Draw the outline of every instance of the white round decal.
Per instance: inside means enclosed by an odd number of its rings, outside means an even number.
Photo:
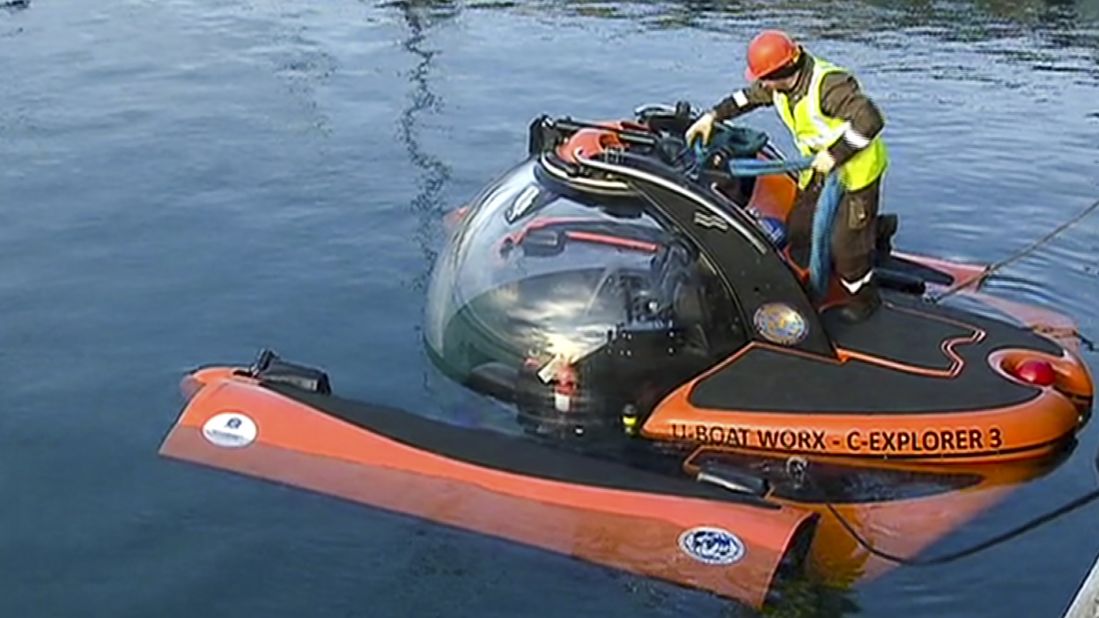
[[[743,542],[734,534],[722,528],[703,526],[690,529],[682,533],[679,538],[679,545],[682,551],[699,562],[711,565],[729,565],[737,562],[743,558],[746,552]]]
[[[244,447],[252,443],[255,439],[258,433],[256,424],[252,419],[243,414],[235,412],[224,412],[211,417],[203,426],[202,433],[205,439],[218,446],[230,448]]]

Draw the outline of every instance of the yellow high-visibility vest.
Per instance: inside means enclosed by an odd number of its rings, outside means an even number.
[[[804,156],[812,156],[843,138],[851,123],[842,119],[825,116],[821,110],[821,88],[823,79],[827,74],[846,70],[827,61],[814,57],[814,66],[808,91],[791,111],[787,95],[776,90],[773,93],[773,104],[779,115],[791,132],[797,147]],[[879,134],[837,170],[840,182],[846,190],[853,191],[865,187],[880,177],[888,166],[888,153],[884,142]],[[799,187],[804,189],[812,178],[813,169],[802,171],[799,180]]]

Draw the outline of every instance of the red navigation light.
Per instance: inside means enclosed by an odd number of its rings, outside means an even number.
[[[1013,372],[1017,377],[1026,382],[1039,386],[1049,386],[1055,383],[1056,376],[1055,372],[1051,364],[1045,361],[1032,359],[1023,362],[1018,365]]]

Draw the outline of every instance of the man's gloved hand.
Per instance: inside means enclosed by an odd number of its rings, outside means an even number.
[[[835,166],[835,161],[834,159],[827,150],[823,150],[814,157],[811,165],[813,169],[823,175],[826,175],[832,171]]]
[[[703,145],[707,145],[711,138],[715,117],[712,111],[704,114],[689,127],[685,134],[685,138],[688,145],[691,145],[695,139],[701,136]]]

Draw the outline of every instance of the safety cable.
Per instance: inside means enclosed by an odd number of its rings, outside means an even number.
[[[1060,225],[1022,250],[996,263],[987,269],[975,275],[954,284],[937,296],[929,297],[928,302],[936,303],[981,279],[988,276],[1009,264],[1029,254],[1045,243],[1087,216],[1099,207],[1098,199],[1075,216]]]
[[[1003,533],[969,547],[942,555],[923,559],[902,557],[879,549],[861,535],[857,531],[838,510],[830,500],[825,499],[824,504],[845,530],[860,546],[875,556],[906,566],[928,566],[948,563],[977,553],[1012,539],[1091,503],[1099,498],[1099,489],[1095,489],[1072,500],[1057,508],[1047,512]],[[807,482],[823,494],[827,496],[826,490],[814,482],[806,473],[808,464],[801,460],[799,473],[791,471],[792,458],[787,463],[787,470],[791,475],[798,474],[798,481]],[[1099,452],[1095,462],[1097,472],[1099,472]]]

